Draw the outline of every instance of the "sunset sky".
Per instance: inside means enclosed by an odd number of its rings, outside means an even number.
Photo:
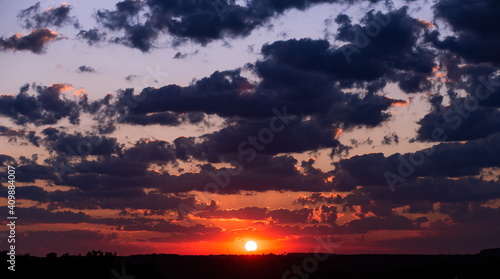
[[[335,253],[475,253],[482,249],[500,247],[500,31],[500,0],[417,0],[397,1],[369,0],[133,0],[119,1],[76,0],[71,2],[21,0],[0,2],[0,157],[2,233],[6,231],[7,199],[7,166],[16,166],[17,253],[45,256],[48,252],[83,254],[91,250],[113,251],[121,255],[156,253],[197,254],[226,254],[312,252],[326,245]],[[245,242],[252,240],[259,245],[255,252],[245,251]],[[0,250],[8,249],[3,237]]]

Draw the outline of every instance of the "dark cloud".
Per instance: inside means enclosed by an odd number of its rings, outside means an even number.
[[[128,22],[132,17],[136,16],[142,7],[142,3],[138,1],[124,1],[116,3],[116,11],[102,10],[97,11],[96,16],[97,20],[101,22],[102,25],[107,28],[114,31],[123,28],[129,24]]]
[[[236,209],[222,210],[208,211],[202,212],[196,215],[204,218],[215,219],[219,218],[228,219],[236,218],[243,220],[263,220],[268,219],[277,224],[288,224],[299,223],[303,224],[308,223],[315,223],[322,222],[334,225],[337,218],[336,206],[322,206],[316,209],[306,208],[294,210],[286,209],[282,208],[274,210],[269,210],[266,208],[252,207],[248,207]],[[313,215],[319,215],[319,220],[313,219]]]
[[[190,0],[186,1],[172,0],[151,0],[142,2],[129,0],[125,0],[116,4],[115,10],[97,10],[96,19],[101,26],[112,31],[122,31],[126,34],[122,37],[115,38],[114,42],[123,44],[147,52],[153,47],[159,34],[166,33],[172,35],[177,43],[188,40],[204,45],[215,40],[248,36],[255,29],[265,25],[272,19],[292,9],[305,10],[312,6],[324,3],[348,3],[352,1],[336,0],[325,0],[313,1],[309,0],[283,1],[266,1],[256,0],[248,1],[245,6],[241,6],[232,1]],[[149,15],[145,18],[143,14]]]
[[[358,94],[344,93],[334,88],[334,82],[323,75],[275,66],[267,67],[268,63],[260,63],[258,73],[263,76],[263,81],[257,85],[253,84],[241,75],[239,70],[216,72],[209,77],[204,78],[187,87],[183,87],[176,85],[170,85],[157,89],[147,88],[135,96],[132,90],[124,90],[119,94],[116,106],[118,111],[128,111],[127,121],[138,122],[137,117],[148,123],[171,122],[167,116],[172,115],[163,112],[216,114],[222,117],[229,117],[233,116],[258,119],[272,118],[277,115],[276,110],[282,115],[285,111],[289,116],[313,116],[316,123],[322,126],[329,126],[333,133],[337,126],[351,127],[359,125],[376,126],[389,119],[390,115],[384,111],[393,105],[402,103],[404,101],[391,99],[383,96],[371,94],[362,97]],[[133,99],[139,100],[131,106],[129,101]]]
[[[9,165],[14,165],[16,161],[15,158],[12,157],[8,155],[4,154],[0,154],[0,166],[5,167]]]
[[[136,25],[131,26],[127,26],[125,30],[126,36],[124,37],[119,37],[111,38],[110,41],[114,43],[121,44],[127,46],[131,48],[136,48],[144,52],[148,52],[152,48],[155,41],[158,35],[152,28],[146,25],[147,26]]]
[[[134,79],[138,77],[139,76],[131,74],[125,77],[126,82],[127,81],[130,82],[134,80]]]
[[[341,85],[347,87],[360,82],[374,81],[378,79],[384,83],[388,81],[399,82],[402,89],[408,93],[419,92],[428,88],[429,82],[425,79],[431,75],[435,56],[432,51],[417,43],[418,38],[422,34],[426,27],[422,22],[407,15],[407,7],[402,9],[384,14],[380,12],[368,12],[362,20],[362,25],[353,25],[350,18],[346,15],[339,15],[336,20],[339,25],[336,39],[348,43],[338,49],[325,40],[314,40],[308,39],[280,41],[264,46],[261,51],[268,59],[264,64],[269,66],[271,61],[276,61],[278,66],[285,65],[296,69],[321,72],[337,80],[342,81]],[[406,76],[420,76],[420,82],[413,82],[416,88],[410,88]],[[373,33],[374,28],[380,31]],[[396,36],[398,40],[394,40]]]
[[[174,56],[173,58],[176,59],[184,59],[186,58],[188,54],[186,53],[177,52]]]
[[[333,174],[335,177],[333,183],[334,188],[340,191],[349,191],[355,188],[359,185],[366,186],[383,186],[388,188],[389,184],[394,178],[387,180],[387,171],[398,176],[400,181],[410,180],[420,177],[434,176],[435,177],[457,177],[475,175],[480,175],[483,168],[496,167],[500,167],[500,162],[496,159],[500,152],[500,148],[498,144],[499,133],[487,138],[463,143],[442,143],[429,148],[412,153],[401,154],[397,153],[387,157],[380,153],[375,153],[356,156],[342,160],[335,164],[336,168]]]
[[[321,169],[317,168],[316,169],[313,165],[316,161],[312,158],[307,161],[302,161],[301,163],[301,167],[303,171],[303,173],[308,174],[319,174],[323,172]]]
[[[299,191],[307,189],[316,191],[327,190],[326,180],[330,175],[313,166],[314,161],[302,162],[302,173],[296,168],[298,161],[290,155],[271,155],[281,150],[259,151],[250,145],[247,146],[244,153],[238,154],[238,146],[234,150],[225,147],[217,138],[210,139],[211,133],[199,141],[195,138],[179,137],[171,143],[160,140],[141,139],[131,146],[126,147],[115,138],[98,135],[97,133],[68,133],[63,130],[50,127],[44,129],[40,134],[23,132],[6,129],[5,133],[15,133],[17,137],[24,138],[47,149],[51,156],[45,160],[46,166],[39,165],[36,161],[20,160],[20,171],[33,170],[28,173],[23,173],[24,179],[31,182],[37,179],[49,180],[57,184],[66,185],[86,189],[92,185],[93,188],[106,187],[111,189],[144,187],[157,188],[166,193],[186,192],[194,189],[205,190],[206,185],[215,182],[220,184],[219,193],[234,193],[243,190],[265,191],[270,189]],[[199,165],[200,173],[187,173],[180,175],[170,175],[163,167],[177,167],[180,161],[189,162],[195,161],[231,162],[232,168],[216,168],[209,164]],[[150,170],[151,165],[162,168],[160,170]],[[283,148],[291,148],[290,144]]]
[[[23,37],[22,34],[17,34],[12,36],[8,38],[0,37],[0,46],[4,51],[6,50],[23,51],[27,50],[37,54],[40,54],[44,52],[46,44],[52,41],[62,39],[63,37],[58,35],[58,33],[45,28],[35,29],[29,34]]]
[[[38,126],[56,124],[60,119],[67,118],[73,124],[79,124],[80,111],[76,102],[69,100],[61,93],[73,88],[66,84],[54,84],[50,86],[33,85],[33,88],[36,92],[35,96],[27,94],[30,85],[26,84],[21,88],[20,93],[14,96],[8,95],[0,95],[0,115],[10,118],[18,125],[24,125],[28,123],[32,123]]]
[[[215,218],[228,219],[235,218],[245,220],[265,220],[268,216],[268,212],[267,208],[251,207],[246,207],[244,208],[225,210],[208,211],[197,214],[199,216],[203,218],[211,218],[211,219]]]
[[[20,182],[26,182],[33,183],[36,179],[51,181],[55,181],[56,177],[53,172],[53,168],[49,166],[34,163],[30,163],[32,164],[27,164],[23,165],[19,164],[16,168],[17,175],[16,180]]]
[[[467,95],[463,98],[463,102],[468,101],[467,107],[463,108],[466,110],[475,110],[477,105],[473,103],[478,102],[479,107],[500,107],[500,83],[499,68],[486,63],[476,64],[465,64],[460,65],[460,59],[456,58],[450,58],[446,56],[443,63],[447,71],[447,78],[451,81],[446,84],[449,89],[448,94],[453,101],[460,102],[461,100],[455,95],[456,91],[463,90]],[[437,99],[433,107],[436,107],[439,103]]]
[[[222,168],[204,172],[200,174],[192,174],[186,173],[177,177],[171,176],[170,179],[171,185],[182,185],[191,186],[196,185],[196,188],[205,191],[213,191],[214,187],[217,187],[219,193],[237,193],[240,191],[256,191],[263,192],[271,190],[308,191],[328,191],[328,185],[324,180],[329,175],[325,173],[317,175],[304,175],[298,172],[293,172],[289,166],[279,166],[280,159],[272,160],[275,165],[268,164],[277,171],[274,173],[271,168],[266,172],[259,171],[265,169],[265,165],[259,168],[251,168],[245,169],[243,166],[238,169]],[[165,187],[165,191],[174,187]],[[231,175],[236,173],[238,175]]]
[[[93,68],[89,66],[83,65],[81,66],[79,66],[77,70],[78,73],[93,73],[97,71]]]
[[[309,197],[299,196],[296,202],[306,204],[320,203],[325,202],[338,204],[342,206],[344,212],[352,212],[357,216],[362,218],[367,216],[367,214],[372,214],[378,217],[386,217],[395,216],[398,208],[404,208],[403,213],[420,214],[433,214],[439,212],[441,206],[447,206],[451,204],[475,202],[481,204],[489,200],[497,198],[500,194],[499,188],[500,184],[494,181],[486,181],[479,178],[465,177],[457,179],[441,178],[428,177],[410,180],[398,185],[395,192],[391,191],[387,185],[376,187],[365,187],[359,188],[342,198],[334,200],[332,195],[329,197],[323,194],[314,194]],[[456,222],[461,222],[457,218]]]
[[[446,85],[448,89],[448,95],[451,100],[449,104],[443,105],[443,96],[437,95],[430,98],[431,108],[430,112],[417,122],[420,126],[417,132],[416,140],[423,141],[457,141],[479,139],[495,134],[499,131],[498,126],[500,119],[497,111],[500,106],[500,76],[496,73],[498,68],[483,64],[458,66],[458,59],[453,59],[445,58],[443,63],[446,68],[448,81]],[[457,91],[465,91],[466,96],[458,97]]]
[[[253,161],[257,153],[273,155],[282,153],[301,152],[311,150],[318,150],[324,148],[334,148],[341,145],[339,141],[335,138],[336,129],[330,129],[322,127],[313,121],[305,121],[301,119],[291,119],[286,123],[275,125],[286,125],[282,131],[278,132],[273,132],[269,129],[271,123],[261,122],[237,121],[218,131],[201,137],[204,141],[198,146],[205,150],[206,160],[216,162],[222,159],[225,154],[238,154],[244,158],[248,162]],[[290,141],[291,136],[294,140]],[[263,133],[270,131],[270,133]]]
[[[148,175],[147,169],[149,165],[142,162],[134,162],[124,161],[117,159],[102,159],[98,161],[84,161],[76,165],[71,165],[72,170],[78,174],[82,174],[82,178],[86,177],[89,178],[89,174],[97,174],[128,178],[139,177]]]
[[[181,234],[187,234],[193,237],[204,235],[212,233],[218,233],[222,232],[222,229],[218,227],[209,227],[199,224],[192,226],[184,226],[167,222],[161,222],[160,220],[159,224],[148,224],[128,225],[124,226],[124,230],[133,230],[137,231],[144,230],[150,231],[170,233]]]
[[[329,224],[333,226],[336,226],[336,222],[338,218],[337,210],[337,206],[332,206],[322,205],[319,209],[319,214],[320,222],[323,222]]]
[[[483,206],[481,202],[470,200],[472,201],[467,201],[443,204],[439,206],[438,211],[440,213],[449,215],[454,222],[461,223],[468,223],[487,222],[498,219],[500,216],[500,208],[495,208],[487,207]]]
[[[201,119],[198,119],[191,117],[195,114],[189,113],[185,114],[181,114],[172,112],[160,112],[146,115],[142,114],[137,114],[129,113],[123,118],[122,122],[125,123],[145,126],[159,124],[157,125],[173,126],[177,126],[181,124],[186,123],[197,124],[203,120],[203,114],[201,114]]]
[[[410,213],[427,213],[432,212],[433,208],[427,206],[436,203],[443,203],[445,204],[457,202],[466,202],[473,201],[482,202],[499,198],[500,194],[500,183],[493,181],[486,181],[479,178],[465,177],[457,179],[439,178],[421,178],[409,181],[399,186],[394,193],[387,188],[371,188],[363,190],[366,196],[377,203],[392,203],[396,206],[407,205],[411,205],[409,209]],[[415,208],[420,208],[420,210],[415,210]]]
[[[122,147],[117,143],[117,139],[101,136],[89,134],[88,136],[78,132],[71,134],[52,128],[46,128],[41,133],[46,136],[43,140],[44,144],[51,153],[53,152],[67,156],[88,156],[92,155],[103,156],[108,156],[112,154],[117,154]]]
[[[399,143],[399,136],[395,133],[393,133],[389,135],[385,135],[382,141],[382,144],[386,145],[397,144]]]
[[[293,202],[294,204],[309,205],[313,205],[318,203],[339,204],[343,203],[344,199],[339,195],[329,194],[331,195],[326,195],[322,193],[313,193],[309,196],[300,196]]]
[[[56,27],[61,27],[65,25],[72,25],[76,28],[79,28],[79,23],[76,17],[69,16],[71,9],[72,11],[73,6],[64,4],[58,7],[51,7],[44,11],[40,11],[40,1],[38,3],[26,9],[20,11],[17,16],[19,20],[25,21],[23,27],[27,29],[36,28],[44,28],[53,26]]]
[[[31,87],[36,93],[32,94],[28,93],[31,85],[25,84],[17,95],[0,95],[0,115],[11,119],[15,124],[20,125],[33,124],[37,126],[52,125],[57,124],[60,120],[67,119],[72,124],[76,125],[80,123],[80,119],[81,113],[88,113],[94,122],[92,127],[96,129],[99,133],[106,134],[115,130],[115,121],[111,118],[114,113],[109,113],[112,95],[108,94],[104,98],[93,101],[89,101],[87,94],[83,94],[79,95],[77,100],[66,97],[69,91],[75,90],[70,84],[54,84],[47,86],[32,84]],[[26,137],[32,144],[37,145],[35,131],[26,131]]]
[[[392,216],[384,218],[375,217],[371,217],[353,220],[345,224],[343,228],[346,232],[351,233],[365,233],[369,231],[376,230],[411,230],[416,228],[412,221],[406,217],[402,216]]]
[[[90,134],[73,133],[69,134],[54,128],[46,128],[42,133],[41,144],[49,150],[51,157],[45,160],[46,167],[30,161],[21,162],[22,169],[34,169],[31,174],[23,174],[31,183],[35,179],[45,179],[57,184],[75,187],[89,191],[95,189],[137,189],[143,187],[156,188],[165,193],[187,192],[192,190],[213,191],[215,186],[218,193],[237,193],[242,190],[253,191],[281,190],[300,191],[325,191],[329,189],[327,178],[332,175],[314,167],[312,161],[300,172],[297,168],[297,160],[288,155],[277,156],[255,153],[252,158],[238,156],[234,151],[218,154],[204,148],[203,142],[197,144],[194,138],[179,137],[173,143],[157,140],[140,140],[131,147],[125,147],[112,138]],[[200,171],[174,175],[169,174],[163,167],[177,167],[180,161],[191,162],[193,160],[214,160],[228,162],[235,167],[218,169],[209,164],[199,165]],[[150,168],[155,165],[156,171]]]
[[[120,112],[122,122],[143,125],[157,124],[168,125],[179,125],[180,114],[198,113],[195,115],[216,114],[224,118],[237,117],[258,120],[275,117],[273,110],[285,109],[289,115],[312,118],[311,124],[330,129],[329,133],[336,133],[337,128],[348,129],[359,126],[375,127],[389,119],[390,115],[386,110],[393,105],[403,105],[407,103],[402,100],[394,100],[377,94],[388,82],[407,81],[405,77],[419,75],[427,82],[427,77],[433,74],[434,62],[434,53],[416,45],[418,37],[426,27],[422,22],[408,16],[405,8],[386,14],[369,12],[363,20],[364,26],[351,25],[349,18],[342,18],[339,30],[339,39],[350,42],[350,47],[355,47],[356,33],[361,28],[367,29],[373,21],[379,18],[387,19],[387,23],[361,52],[353,54],[353,62],[346,59],[345,47],[337,49],[326,41],[309,39],[280,41],[262,47],[263,59],[247,66],[243,69],[253,71],[261,80],[257,83],[250,81],[241,75],[241,69],[216,72],[185,87],[173,84],[158,88],[146,88],[136,94],[130,89],[120,90],[114,111]],[[347,93],[340,90],[344,88],[349,90],[358,89],[361,93]],[[118,16],[112,20],[124,25],[123,18]],[[402,38],[396,43],[391,41],[395,36]],[[137,9],[127,10],[126,14],[135,13]],[[389,47],[393,50],[390,55],[385,50]],[[373,61],[368,68],[366,61]],[[248,130],[251,124],[244,124]],[[196,117],[198,123],[203,118]]]
[[[101,32],[96,28],[92,29],[86,30],[81,30],[77,35],[77,37],[86,40],[87,44],[91,46],[95,44],[98,44],[106,40],[106,35],[108,35],[104,32]]]
[[[386,157],[381,154],[368,154],[341,160],[335,164],[336,168],[332,173],[323,172],[313,167],[311,163],[306,164],[302,163],[303,173],[297,170],[297,160],[289,156],[274,156],[256,153],[252,160],[244,160],[248,157],[239,158],[232,150],[214,149],[208,153],[203,143],[195,143],[194,139],[186,138],[178,138],[173,144],[161,141],[139,141],[135,147],[120,150],[114,141],[102,156],[119,153],[122,159],[107,159],[96,162],[84,162],[67,165],[76,172],[65,180],[63,184],[79,188],[104,187],[112,189],[145,187],[156,188],[165,193],[185,192],[196,189],[213,192],[213,185],[206,189],[209,183],[218,183],[217,189],[218,193],[234,193],[242,190],[253,191],[281,190],[300,191],[327,191],[333,188],[340,191],[351,191],[358,186],[380,187],[389,191],[386,173],[391,172],[401,178],[400,182],[413,181],[418,177],[458,177],[469,175],[480,175],[484,168],[499,167],[497,156],[497,136],[485,139],[463,143],[445,143],[416,153],[396,154]],[[230,162],[236,167],[217,169],[210,165],[203,165],[199,173],[186,173],[174,176],[164,172],[147,171],[149,164],[167,165],[175,166],[178,160],[188,161],[192,159],[203,161],[209,160]],[[316,197],[310,201],[306,200],[296,202],[305,204],[318,202],[337,203],[343,201],[351,205],[355,196],[345,198],[335,197]],[[127,173],[119,176],[120,170],[127,169]],[[416,160],[420,163],[414,166],[410,163]],[[333,182],[328,182],[329,176],[334,176]],[[65,145],[59,145],[58,150],[64,149]]]
[[[449,50],[474,63],[483,62],[489,62],[500,65],[500,56],[497,50],[500,46],[500,31],[496,28],[491,28],[491,26],[498,26],[500,22],[498,15],[500,12],[500,6],[498,1],[492,0],[477,1],[473,2],[465,0],[440,0],[434,7],[434,12],[436,17],[441,19],[448,23],[456,34],[445,38],[441,41],[438,37],[440,32],[436,31],[429,34],[428,40],[433,42],[437,48]]]
[[[142,25],[132,23],[137,16],[143,5],[141,1],[124,1],[116,4],[116,11],[102,10],[98,10],[95,16],[98,22],[104,27],[112,31],[124,30],[126,35],[122,37],[116,37],[111,39],[111,42],[123,44],[130,47],[139,49],[144,52],[149,51],[158,35],[158,33],[154,28],[149,21]]]
[[[92,220],[92,217],[85,213],[81,211],[77,213],[70,211],[64,211],[52,212],[48,210],[41,208],[33,207],[25,208],[21,207],[17,209],[19,214],[26,217],[25,222],[32,224],[42,224],[67,223],[76,224],[80,223],[89,222]]]
[[[277,223],[304,223],[311,217],[313,209],[304,208],[302,209],[296,210],[280,209],[274,210],[269,212],[270,217],[275,220],[276,220]]]
[[[335,225],[325,226],[314,226],[316,225],[301,227],[302,226],[282,225],[277,224],[263,229],[263,233],[268,233],[274,235],[282,236],[293,235],[297,236],[304,235],[333,235],[356,234],[364,234],[372,231],[387,230],[395,231],[410,230],[419,230],[419,229],[412,220],[404,216],[400,216],[380,217],[370,217],[351,220],[340,226]],[[335,211],[334,209],[329,209],[323,207],[324,212]]]
[[[40,187],[36,186],[26,186],[20,187],[16,190],[24,199],[36,201],[47,205],[47,209],[54,210],[67,208],[80,210],[97,209],[132,210],[149,210],[164,214],[168,211],[175,212],[182,218],[186,212],[185,209],[189,208],[193,211],[214,211],[217,207],[214,201],[207,204],[199,201],[192,196],[178,197],[153,191],[146,194],[142,189],[138,188],[133,189],[129,188],[127,189],[118,187],[113,189],[110,187],[96,187],[89,185],[80,189],[47,191]],[[89,221],[87,216],[80,220],[73,214],[66,213],[67,216],[73,218],[79,222],[88,222],[98,223],[98,221]],[[7,187],[4,187],[0,190],[7,193]],[[56,221],[57,218],[52,216]]]
[[[152,100],[146,100],[150,97],[145,94],[138,96],[133,94],[135,90],[131,89],[124,90],[119,90],[116,102],[112,106],[108,106],[106,110],[102,112],[108,117],[115,114],[118,117],[117,122],[146,126],[155,124],[169,126],[176,126],[187,123],[194,124],[198,124],[204,120],[205,115],[201,112],[190,112],[168,111],[156,111],[148,113],[144,113],[143,111],[138,111],[138,107],[145,102],[149,102]],[[152,88],[147,88],[142,91],[148,91]]]
[[[470,112],[465,109],[463,105],[468,106],[463,99],[458,99],[448,106],[443,106],[437,111],[431,112],[418,121],[419,126],[416,139],[420,141],[440,142],[447,141],[462,141],[480,139],[500,132],[500,113],[497,108],[479,108]]]
[[[238,193],[242,191],[258,191],[279,190],[302,191],[327,191],[329,186],[324,180],[329,174],[323,173],[316,175],[303,175],[297,172],[293,173],[276,164],[277,174],[270,171],[261,172],[257,169],[231,168],[224,168],[216,169],[211,166],[206,166],[199,173],[189,172],[178,175],[172,175],[167,173],[147,170],[149,164],[125,162],[118,161],[111,164],[107,160],[97,163],[84,162],[75,164],[69,163],[65,166],[69,168],[67,176],[60,182],[51,176],[55,183],[74,187],[88,191],[95,189],[139,189],[143,187],[155,188],[164,193],[182,193],[194,190],[210,192],[216,191],[220,194]],[[120,169],[128,170],[128,174],[120,174]]]
[[[0,126],[0,135],[3,136],[12,137],[16,137],[24,135],[24,131],[11,129],[7,127],[3,126]]]
[[[0,125],[0,136],[8,137],[9,138],[9,142],[13,142],[17,143],[17,139],[23,139],[37,147],[39,146],[39,140],[42,139],[38,136],[37,136],[35,131],[19,130],[12,129],[4,126]],[[23,144],[27,144],[25,143],[20,143]]]
[[[18,212],[24,216],[26,216],[25,222],[28,224],[79,224],[83,223],[98,224],[103,224],[116,227],[121,231],[151,231],[167,233],[194,234],[202,234],[220,232],[221,228],[211,227],[207,227],[199,224],[192,226],[184,226],[172,223],[172,222],[164,219],[142,218],[94,218],[87,214],[81,211],[77,213],[70,211],[52,211],[41,208],[33,207],[28,208],[19,208]]]
[[[176,161],[176,153],[175,146],[165,141],[159,140],[139,140],[134,146],[123,151],[123,156],[124,160],[132,162],[141,163],[155,163],[159,164]]]
[[[176,85],[170,85],[157,89],[147,88],[143,90],[136,99],[141,100],[135,106],[129,107],[126,102],[127,99],[131,99],[133,91],[129,90],[124,90],[119,96],[119,101],[118,106],[127,106],[132,114],[144,114],[156,112],[172,111],[181,113],[198,111],[210,114],[219,112],[219,115],[227,116],[231,115],[223,110],[231,110],[233,115],[236,113],[238,105],[243,102],[242,98],[237,90],[237,86],[244,87],[251,86],[247,80],[240,76],[240,71],[225,71],[223,72],[215,72],[210,77],[204,78],[198,81],[193,85],[187,87],[183,87]],[[229,106],[230,102],[233,105]]]

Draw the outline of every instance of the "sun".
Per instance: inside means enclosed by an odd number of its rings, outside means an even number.
[[[247,241],[245,245],[245,249],[248,251],[256,251],[257,247],[257,243],[253,241]]]

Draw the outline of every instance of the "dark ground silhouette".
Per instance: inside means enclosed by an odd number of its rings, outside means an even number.
[[[6,250],[0,253],[1,260],[4,264],[0,278],[17,278],[30,279],[34,278],[67,279],[161,279],[192,279],[251,279],[328,279],[360,278],[373,279],[378,278],[417,279],[433,278],[446,279],[487,278],[500,278],[500,249],[489,249],[475,255],[348,255],[322,254],[314,256],[313,254],[261,255],[225,255],[203,256],[186,256],[163,254],[124,256],[117,256],[113,253],[98,251],[93,251],[84,256],[78,256],[49,254],[45,257],[37,257],[26,255],[16,255],[16,272],[7,270],[8,256]]]

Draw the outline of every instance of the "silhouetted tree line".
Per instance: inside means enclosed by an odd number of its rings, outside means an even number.
[[[486,249],[475,255],[330,255],[316,266],[300,267],[309,269],[306,275],[292,272],[284,275],[285,271],[293,271],[313,255],[305,253],[281,255],[270,254],[266,255],[231,255],[185,256],[166,254],[119,256],[114,252],[95,250],[87,252],[85,256],[64,254],[60,256],[53,252],[49,253],[44,257],[38,257],[27,254],[16,256],[16,272],[8,271],[5,266],[0,272],[0,278],[17,278],[28,279],[35,278],[68,279],[192,279],[275,279],[392,279],[415,279],[428,278],[444,279],[495,278],[499,277],[500,249]],[[8,257],[6,251],[1,251],[0,260],[5,263]]]

